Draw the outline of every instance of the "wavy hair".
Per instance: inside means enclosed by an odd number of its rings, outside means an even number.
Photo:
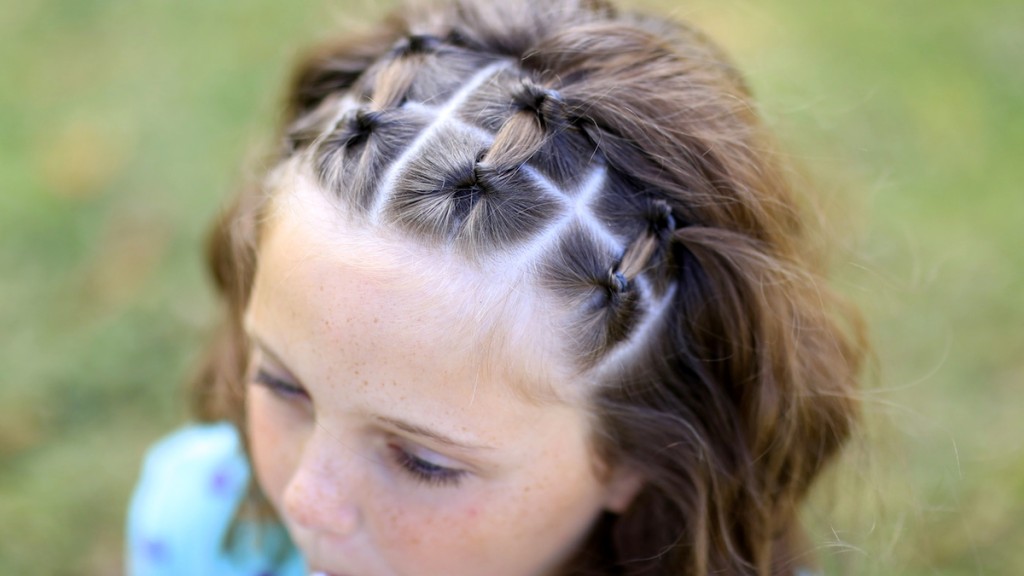
[[[271,164],[298,161],[349,214],[368,225],[402,229],[415,242],[451,249],[472,263],[495,258],[528,273],[572,315],[564,337],[591,386],[595,451],[603,462],[632,466],[647,483],[624,515],[602,517],[568,572],[576,574],[787,574],[799,549],[798,508],[814,479],[849,437],[858,413],[854,393],[865,344],[859,318],[824,282],[805,227],[808,217],[740,76],[717,48],[688,26],[617,10],[601,0],[457,1],[441,4],[415,4],[365,33],[320,46],[298,65],[288,96],[279,152]],[[191,393],[198,418],[242,422],[249,347],[240,322],[251,290],[267,187],[261,182],[241,192],[215,225],[208,260],[228,314]]]

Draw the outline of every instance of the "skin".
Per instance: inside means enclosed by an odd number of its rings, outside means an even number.
[[[257,481],[307,559],[310,570],[338,576],[527,576],[556,574],[603,510],[622,511],[641,485],[628,471],[607,469],[595,461],[590,445],[590,416],[570,382],[551,382],[573,373],[559,355],[550,309],[531,290],[502,285],[491,275],[386,236],[357,231],[312,186],[298,182],[278,198],[264,234],[247,323],[256,348],[247,403],[250,447]]]

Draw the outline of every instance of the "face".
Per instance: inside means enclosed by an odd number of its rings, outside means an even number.
[[[600,512],[625,508],[638,481],[622,471],[605,470],[596,462],[589,444],[590,424],[586,409],[569,394],[536,395],[527,391],[568,384],[548,381],[566,373],[549,354],[558,347],[538,300],[521,289],[508,290],[436,255],[401,251],[397,241],[344,232],[345,224],[317,190],[297,186],[278,201],[265,233],[247,323],[256,348],[248,393],[249,439],[257,480],[314,570],[337,576],[526,576],[552,574],[575,551]]]

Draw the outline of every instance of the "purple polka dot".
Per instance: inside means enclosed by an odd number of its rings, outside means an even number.
[[[256,576],[275,576],[273,572],[267,571],[262,571],[258,573],[257,572]]]
[[[210,489],[215,495],[225,496],[231,493],[234,482],[234,478],[230,471],[226,467],[218,470],[214,473],[210,480]]]
[[[141,556],[151,562],[159,564],[169,561],[170,555],[170,550],[166,542],[156,539],[147,539],[142,541],[141,546]]]

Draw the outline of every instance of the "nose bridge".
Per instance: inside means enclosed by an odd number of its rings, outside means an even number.
[[[329,533],[335,536],[347,536],[358,528],[360,514],[357,495],[363,460],[353,448],[345,444],[334,435],[319,427],[304,446],[299,465],[286,487],[284,501],[285,512],[289,519],[311,530]]]

